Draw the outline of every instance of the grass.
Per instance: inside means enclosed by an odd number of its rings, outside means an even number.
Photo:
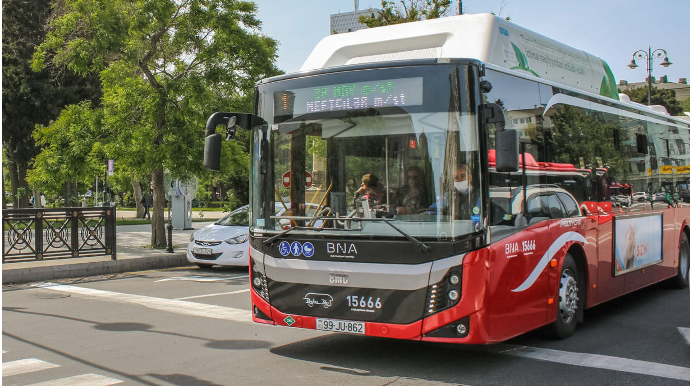
[[[151,220],[149,219],[118,219],[116,220],[116,224],[117,226],[124,225],[142,225],[151,224]],[[204,222],[215,221],[215,219],[194,219],[191,221],[196,222]],[[165,222],[165,223],[167,227],[167,218]]]
[[[193,208],[191,209],[195,212],[205,211],[204,212],[208,211],[215,212],[223,212],[225,208]],[[117,207],[116,210],[119,211],[136,211],[136,208],[121,207]]]

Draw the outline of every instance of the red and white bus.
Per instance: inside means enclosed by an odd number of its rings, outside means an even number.
[[[690,171],[690,124],[653,109],[618,99],[613,76],[604,61],[490,15],[466,15],[378,28],[330,36],[317,46],[300,72],[267,79],[256,85],[254,114],[214,113],[206,127],[205,166],[218,170],[222,135],[215,130],[223,123],[232,138],[237,127],[251,131],[250,246],[251,297],[254,322],[290,327],[439,342],[468,343],[496,343],[548,324],[559,338],[570,336],[583,318],[583,310],[657,282],[669,280],[679,287],[688,286],[690,207],[674,197]],[[648,200],[627,200],[628,195],[644,191]],[[292,208],[276,215],[275,207]]]

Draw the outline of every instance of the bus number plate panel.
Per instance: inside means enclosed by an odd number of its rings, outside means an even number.
[[[316,329],[319,330],[337,332],[342,332],[360,334],[365,334],[365,323],[363,322],[348,321],[344,320],[328,319],[316,318]]]

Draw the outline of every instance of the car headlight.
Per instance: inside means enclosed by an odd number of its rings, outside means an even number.
[[[242,234],[225,240],[226,243],[231,244],[240,244],[246,242],[248,239],[248,234]]]

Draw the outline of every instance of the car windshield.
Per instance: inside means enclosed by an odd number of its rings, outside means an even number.
[[[261,146],[257,144],[264,138],[268,143],[266,165],[255,164],[253,189],[264,193],[255,197],[252,228],[271,233],[295,227],[295,232],[400,237],[400,232],[381,221],[389,221],[398,228],[415,237],[457,237],[475,232],[482,228],[481,181],[479,170],[477,127],[472,100],[466,95],[470,74],[467,66],[435,65],[332,74],[306,79],[300,78],[268,85],[260,91],[263,118],[269,122],[264,131],[255,130],[253,162],[260,160]],[[291,208],[275,215],[264,216],[262,208],[273,206]],[[265,176],[256,172],[266,169]]]
[[[233,226],[249,226],[249,217],[248,206],[244,206],[235,210],[226,216],[220,219],[215,223],[216,225]]]

